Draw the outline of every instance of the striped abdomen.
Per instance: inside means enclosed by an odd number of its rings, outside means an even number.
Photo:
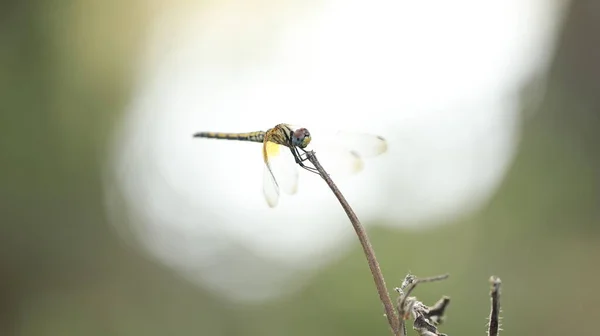
[[[233,140],[244,141],[257,142],[262,143],[264,139],[265,135],[265,131],[256,131],[258,132],[240,133],[230,133],[208,132],[199,132],[194,134],[193,137],[209,138],[220,139]]]

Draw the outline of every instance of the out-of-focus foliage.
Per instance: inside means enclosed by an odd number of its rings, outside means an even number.
[[[131,89],[133,62],[151,11],[138,2],[31,1],[10,1],[0,3],[0,335],[384,335],[389,332],[359,244],[347,257],[320,273],[300,294],[261,306],[232,306],[195,287],[121,243],[106,219],[102,181],[110,132],[120,117]],[[596,289],[600,248],[600,150],[600,73],[598,1],[573,1],[548,80],[545,98],[533,111],[524,107],[525,124],[518,157],[496,196],[477,213],[437,229],[423,232],[386,232],[377,229],[370,233],[389,287],[398,286],[407,270],[422,276],[450,272],[448,281],[420,286],[416,294],[425,302],[435,302],[443,293],[453,297],[443,332],[459,335],[483,335],[489,306],[487,278],[494,273],[503,279],[504,335],[535,335],[593,334],[596,330],[594,316],[600,315],[600,295]]]

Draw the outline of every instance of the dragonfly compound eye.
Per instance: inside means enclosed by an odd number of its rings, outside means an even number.
[[[301,128],[294,131],[292,141],[293,139],[293,144],[298,147],[303,148],[307,147],[311,140],[311,137],[309,131],[305,128]]]

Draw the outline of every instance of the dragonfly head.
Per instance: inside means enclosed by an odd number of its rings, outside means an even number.
[[[299,128],[292,133],[291,140],[293,146],[298,146],[296,147],[304,148],[308,146],[311,140],[311,136],[309,131],[305,128]]]

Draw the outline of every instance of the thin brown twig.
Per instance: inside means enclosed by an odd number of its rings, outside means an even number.
[[[311,162],[328,185],[340,203],[347,215],[355,231],[362,246],[381,301],[383,305],[388,322],[394,335],[400,336],[399,320],[394,308],[386,286],[385,281],[378,262],[376,258],[374,250],[370,242],[366,232],[355,213],[333,181],[318,161],[313,151],[306,151],[307,159]]]

